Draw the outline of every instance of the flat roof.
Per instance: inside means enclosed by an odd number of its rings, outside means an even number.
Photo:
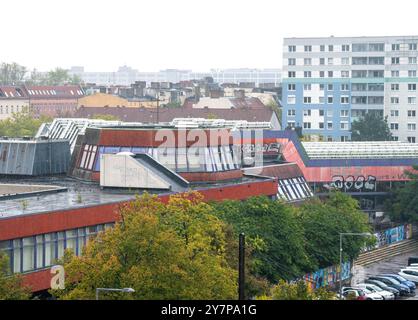
[[[97,182],[87,182],[65,176],[54,176],[52,177],[39,177],[15,179],[5,179],[1,181],[4,183],[22,184],[26,188],[31,185],[50,187],[52,186],[59,188],[59,192],[39,194],[28,194],[27,196],[2,200],[0,199],[0,219],[4,219],[19,216],[73,209],[90,207],[91,206],[115,203],[132,200],[134,200],[136,195],[146,192],[153,194],[166,195],[176,193],[164,190],[160,191],[152,190],[141,190],[118,188],[101,189]],[[274,178],[253,176],[245,176],[239,180],[210,183],[194,183],[190,185],[190,189],[195,190],[199,190],[223,187],[245,183],[252,182],[272,180]]]
[[[394,141],[383,141],[379,142],[301,142],[307,154],[310,159],[382,159],[380,158],[389,159],[418,158],[418,144]]]

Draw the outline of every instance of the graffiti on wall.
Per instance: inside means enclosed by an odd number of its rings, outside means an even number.
[[[355,177],[351,175],[345,177],[341,175],[336,175],[332,177],[332,181],[330,185],[331,188],[348,191],[374,191],[376,188],[376,177],[370,175],[366,178],[362,175]]]
[[[318,270],[314,272],[306,274],[302,279],[307,283],[310,288],[316,289],[327,286],[332,286],[336,285],[339,281],[340,277],[340,266],[338,265],[336,266],[332,266]],[[342,271],[341,275],[342,280],[350,279],[351,267],[351,262],[349,261],[342,264]]]
[[[380,232],[374,234],[376,238],[376,243],[375,248],[377,248],[394,243],[408,239],[412,238],[412,227],[411,223],[406,225],[402,225],[394,228],[384,230]]]

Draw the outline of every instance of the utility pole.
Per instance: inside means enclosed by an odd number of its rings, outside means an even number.
[[[239,238],[239,269],[238,290],[239,300],[245,300],[245,294],[244,290],[245,280],[245,235],[244,233],[240,233]]]

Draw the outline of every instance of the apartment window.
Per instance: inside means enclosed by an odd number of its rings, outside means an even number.
[[[341,96],[341,104],[348,104],[349,102],[349,97],[347,96]]]
[[[340,129],[343,130],[348,130],[348,122],[340,122]]]
[[[397,123],[390,123],[390,129],[393,130],[398,130],[399,128],[399,124]]]
[[[349,71],[341,71],[341,77],[344,78],[348,78],[349,76]]]
[[[345,142],[349,140],[349,137],[347,136],[340,136],[340,140],[341,142]]]
[[[398,117],[399,115],[399,110],[390,110],[390,113],[391,117]]]
[[[349,52],[350,50],[350,45],[342,45],[342,51],[345,52]]]
[[[416,77],[417,73],[416,74],[416,70],[409,70],[408,73],[408,77]]]
[[[328,92],[329,91],[333,91],[333,84],[328,84],[327,87]]]
[[[305,58],[304,61],[304,65],[306,66],[310,66],[312,63],[312,59],[310,58]]]
[[[412,104],[415,105],[416,103],[416,97],[408,97],[408,104]]]
[[[325,45],[320,45],[320,51],[323,52],[325,51]]]
[[[287,113],[288,116],[292,117],[296,115],[296,110],[294,109],[289,109]]]
[[[333,117],[333,110],[332,109],[328,109],[327,112],[327,117]]]
[[[312,46],[310,45],[305,45],[304,47],[304,51],[307,52],[311,52],[312,50]]]
[[[322,91],[326,90],[325,89],[325,85],[324,84],[320,84],[319,86],[319,90]]]
[[[320,74],[320,78],[324,78],[325,76],[325,75],[324,71],[320,71],[319,76]]]
[[[341,64],[344,65],[349,65],[350,63],[350,61],[348,57],[345,57],[341,58]]]
[[[396,84],[391,84],[391,91],[399,91],[399,84],[395,83]]]
[[[409,143],[415,143],[416,142],[416,138],[414,137],[409,137],[407,138]]]
[[[311,111],[309,108],[308,110],[304,110],[303,113],[304,116],[311,116]]]
[[[409,50],[412,51],[416,51],[417,49],[417,43],[410,43],[408,46]]]
[[[319,129],[324,129],[324,122],[319,122]]]
[[[392,136],[391,139],[393,141],[399,141],[399,137],[397,136]]]
[[[324,114],[325,114],[323,109],[319,109],[319,116],[324,116]]]
[[[304,84],[304,90],[307,91],[311,91],[311,84]]]
[[[296,102],[296,96],[292,95],[289,95],[287,98],[287,104],[295,104]]]
[[[343,91],[349,91],[349,84],[341,84],[341,86],[340,90]]]
[[[396,65],[400,63],[400,58],[398,57],[392,57],[391,59],[391,63],[394,65]]]
[[[407,125],[408,131],[416,131],[416,124],[414,123],[408,123]]]
[[[391,97],[391,104],[399,104],[399,97]]]
[[[296,89],[296,84],[288,84],[288,91],[295,91]]]
[[[334,49],[333,45],[329,45],[328,47],[328,51],[331,52],[335,51],[332,49]]]
[[[288,60],[288,64],[289,66],[293,66],[296,65],[296,59],[294,58],[289,58]]]
[[[328,65],[333,65],[333,58],[328,58]]]
[[[417,64],[417,57],[409,57],[408,60],[409,64]]]
[[[294,71],[289,71],[288,73],[288,77],[291,78],[295,78],[296,76],[296,72]]]
[[[341,110],[340,113],[340,117],[348,117],[349,115],[349,110]]]
[[[320,61],[320,65],[325,65],[325,58],[320,58],[319,61]]]
[[[327,98],[327,102],[328,104],[332,104],[333,102],[333,96],[328,96]]]
[[[328,71],[328,77],[331,78],[333,77],[333,71]]]
[[[325,97],[324,96],[320,96],[319,99],[319,104],[324,104],[325,102]]]
[[[372,43],[370,44],[369,45],[369,51],[374,52],[372,51],[379,52],[383,52],[384,50],[384,43]]]
[[[416,91],[416,84],[415,83],[413,84],[408,84],[408,91]]]
[[[331,121],[327,122],[327,128],[328,130],[332,130],[333,128],[333,122],[329,122]]]
[[[288,47],[288,51],[291,52],[296,52],[296,46],[295,45],[291,45],[289,46]]]
[[[391,73],[391,77],[399,77],[399,70],[392,70]]]
[[[310,97],[304,97],[304,104],[310,104],[312,100],[312,98]]]
[[[400,44],[392,44],[392,51],[399,51],[400,49]]]
[[[304,71],[304,77],[307,78],[311,78],[312,73],[310,72],[312,71]]]
[[[311,129],[311,122],[304,122],[303,125],[304,129]]]
[[[290,128],[295,128],[296,124],[295,125],[295,121],[288,121],[287,123],[287,127]]]
[[[416,110],[409,110],[407,111],[408,117],[416,117]]]

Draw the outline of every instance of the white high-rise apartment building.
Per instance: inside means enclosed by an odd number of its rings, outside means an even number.
[[[351,122],[369,112],[377,112],[388,117],[388,122],[395,140],[414,142],[418,142],[417,119],[418,107],[417,102],[418,36],[386,37],[336,37],[314,38],[285,38],[283,52],[283,115],[282,122],[284,126],[302,126],[304,134],[325,141],[345,141],[350,139]]]

